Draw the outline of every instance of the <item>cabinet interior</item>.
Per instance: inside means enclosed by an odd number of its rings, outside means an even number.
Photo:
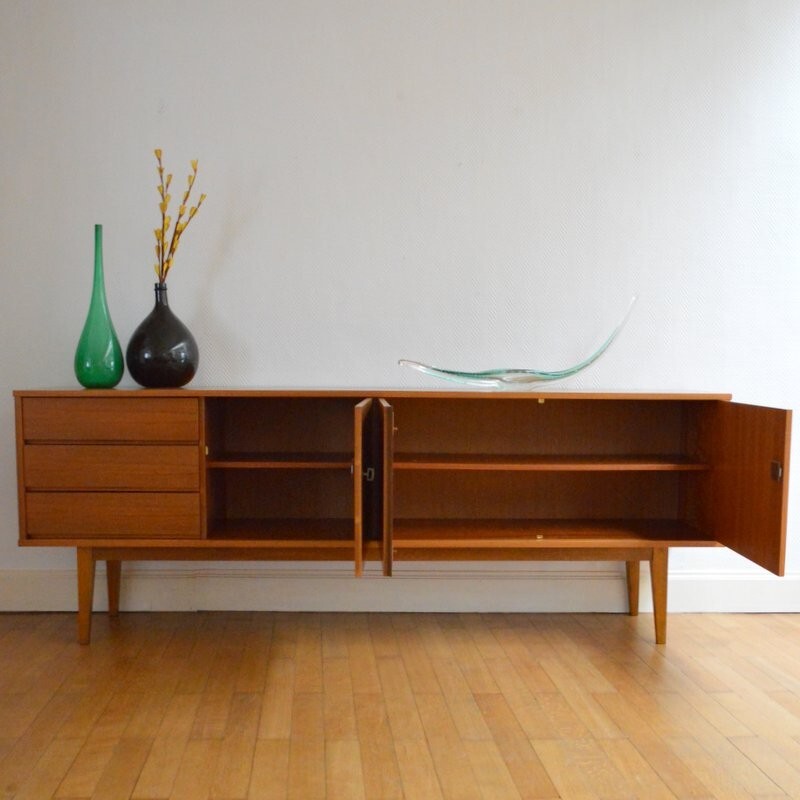
[[[226,539],[299,540],[320,540],[353,544],[354,493],[353,484],[354,454],[354,402],[346,398],[248,398],[231,397],[207,399],[205,410],[208,537]]]
[[[498,398],[490,401],[479,399],[401,399],[393,400],[395,427],[393,470],[393,543],[396,550],[442,539],[457,548],[460,540],[487,539],[614,538],[614,534],[648,538],[647,529],[670,539],[704,541],[710,537],[702,528],[702,503],[711,467],[711,447],[706,419],[714,402],[567,400],[535,401]]]
[[[235,397],[205,399],[206,438],[209,465],[214,466],[218,462],[251,460],[255,462],[272,460],[290,462],[300,460],[327,463],[333,459],[345,462],[352,460],[354,439],[353,400],[346,398],[242,398]]]

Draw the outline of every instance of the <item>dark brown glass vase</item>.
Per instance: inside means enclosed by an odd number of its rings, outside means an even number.
[[[177,388],[185,385],[194,377],[199,363],[199,353],[197,343],[189,330],[174,314],[169,307],[166,284],[156,283],[155,288],[155,305],[152,311],[135,330],[127,347],[126,360],[129,373],[136,382],[147,388]]]

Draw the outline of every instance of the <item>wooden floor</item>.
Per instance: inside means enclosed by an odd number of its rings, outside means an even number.
[[[651,615],[490,615],[218,613],[154,614],[95,615],[92,645],[76,645],[74,614],[0,614],[0,798],[300,798],[407,798],[414,800],[441,798],[609,798],[800,798],[800,615],[670,615],[668,646],[653,645]]]

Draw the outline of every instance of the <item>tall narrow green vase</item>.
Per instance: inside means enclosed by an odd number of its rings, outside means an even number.
[[[94,274],[92,294],[87,318],[76,349],[74,364],[75,374],[80,384],[87,388],[110,388],[116,386],[122,378],[124,367],[123,354],[109,312],[105,294],[102,243],[102,225],[96,224],[95,230]]]

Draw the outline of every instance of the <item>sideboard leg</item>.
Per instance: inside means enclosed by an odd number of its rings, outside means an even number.
[[[655,629],[656,644],[666,644],[667,608],[668,547],[653,549],[650,565]]]
[[[92,548],[84,547],[78,547],[77,552],[78,598],[78,643],[83,644],[89,644],[90,640],[95,576],[95,563]]]
[[[640,561],[626,561],[626,572],[628,599],[629,616],[637,616],[639,611],[640,564]]]
[[[109,616],[117,616],[119,612],[119,604],[121,577],[121,561],[117,560],[107,560],[106,564],[108,603],[108,610]]]

